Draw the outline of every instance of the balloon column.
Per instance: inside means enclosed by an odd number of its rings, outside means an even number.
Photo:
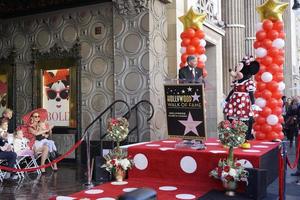
[[[284,28],[284,24],[282,20],[282,14],[289,4],[277,1],[279,0],[268,0],[262,5],[257,7],[257,10],[261,18],[261,23],[257,24],[256,40],[254,44],[256,59],[260,64],[260,71],[255,77],[257,89],[255,93],[256,98],[255,102],[262,110],[256,118],[253,128],[257,139],[261,140],[265,139],[270,140],[279,139],[283,139],[282,124],[283,120],[282,113],[282,107],[283,103],[281,99],[283,90],[285,88],[283,72],[284,55],[285,35],[283,28]]]
[[[195,13],[192,7],[191,7],[187,14],[178,18],[183,23],[184,27],[184,31],[182,32],[180,36],[182,40],[180,52],[181,52],[181,60],[180,67],[182,67],[186,66],[186,60],[189,55],[196,55],[198,58],[198,63],[197,67],[203,69],[203,76],[205,77],[207,76],[207,72],[204,67],[207,59],[205,52],[206,41],[204,39],[205,34],[202,28],[203,23],[206,17],[206,14],[198,14],[196,11]]]

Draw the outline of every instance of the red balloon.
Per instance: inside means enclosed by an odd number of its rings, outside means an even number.
[[[271,57],[267,55],[268,56],[265,56],[262,60],[262,64],[266,65],[266,66],[271,64],[273,61],[272,57]]]
[[[267,84],[267,89],[271,91],[272,92],[274,92],[278,90],[278,83],[276,81],[272,81],[268,83]],[[276,102],[277,104],[277,101]]]
[[[259,124],[255,124],[254,123],[253,128],[255,131],[260,131],[261,127]]]
[[[260,64],[260,68],[258,73],[262,74],[262,73],[266,71],[266,66],[262,64]]]
[[[185,31],[186,33],[188,38],[193,38],[195,35],[195,30],[193,28],[189,28]]]
[[[261,45],[261,42],[257,41],[255,41],[253,45],[254,48],[256,49],[260,47],[261,47],[262,43]]]
[[[261,75],[260,74],[256,74],[255,76],[255,80],[258,82],[262,81],[261,80]]]
[[[284,138],[285,137],[283,132],[281,131],[278,136],[280,137],[277,139],[283,140]]]
[[[261,112],[260,112],[263,117],[266,117],[272,113],[272,110],[268,107],[264,107]]]
[[[280,91],[276,91],[272,93],[272,97],[278,99],[280,99],[282,97],[282,93]]]
[[[199,54],[204,54],[206,52],[205,48],[199,45],[199,46],[196,47],[196,53]]]
[[[284,56],[285,54],[285,53],[284,49],[279,49],[279,54],[280,56]]]
[[[190,54],[195,54],[196,50],[196,49],[193,45],[189,45],[187,48],[187,53]]]
[[[264,90],[262,93],[262,97],[267,100],[271,98],[272,96],[272,92],[268,90]]]
[[[263,133],[268,133],[272,131],[272,127],[270,125],[266,124],[264,125],[262,125],[261,130]]]
[[[267,37],[267,33],[265,31],[261,30],[256,33],[256,37],[258,41],[262,41]]]
[[[181,39],[183,40],[183,39],[188,37],[186,32],[182,32],[180,35]]]
[[[267,31],[272,29],[273,27],[273,22],[272,21],[267,19],[268,20],[264,20],[262,25],[263,29]]]
[[[284,106],[283,105],[283,102],[281,98],[280,100],[279,98],[277,106],[280,107]]]
[[[274,47],[270,47],[272,48],[268,49],[268,55],[273,56],[271,57],[275,57],[279,55],[279,49],[278,49]]]
[[[259,116],[255,119],[255,122],[260,125],[262,125],[266,123],[266,121],[265,117]]]
[[[268,66],[269,71],[273,73],[274,74],[275,74],[280,71],[280,68],[277,64],[273,63]]]
[[[267,105],[269,107],[273,110],[277,105],[278,101],[277,103],[277,99],[272,98],[268,100]]]
[[[267,32],[267,38],[268,38],[272,40],[276,40],[274,39],[278,38],[279,34],[278,31],[274,30],[271,30]]]
[[[284,39],[285,39],[286,35],[282,30],[281,33],[280,31],[278,37]]]
[[[272,40],[265,38],[267,39],[264,39],[262,43],[265,48],[267,49],[272,48]]]
[[[206,77],[208,74],[206,69],[204,67],[203,69],[203,77]]]
[[[189,55],[185,53],[181,55],[181,62],[184,63],[186,62],[188,56]]]
[[[274,74],[273,78],[275,81],[279,82],[284,80],[284,77],[282,73],[279,73],[275,75]]]
[[[275,57],[274,58],[274,62],[279,65],[282,65],[284,62],[284,57],[279,55]]]
[[[185,47],[189,45],[191,41],[189,38],[184,38],[181,43],[181,46],[185,46]]]
[[[256,58],[256,61],[260,63],[261,65],[262,61],[262,58]]]
[[[284,119],[282,115],[281,115],[277,118],[279,118],[279,123],[283,123],[284,121]]]
[[[197,67],[201,69],[206,65],[201,61],[198,61]]]
[[[281,115],[282,113],[282,108],[277,106],[274,108],[273,107],[273,112],[272,110],[273,114],[277,115]]]
[[[273,131],[276,132],[281,132],[282,130],[282,125],[279,123],[278,123],[272,127]]]
[[[192,37],[191,44],[192,45],[196,47],[199,46],[200,39],[196,37],[194,37],[193,39]]]
[[[266,86],[266,83],[262,82],[257,82],[256,85],[256,87],[258,91],[262,91],[265,90]]]
[[[205,33],[201,30],[200,29],[195,32],[195,37],[198,37],[199,39],[203,39],[205,35]]]
[[[256,90],[255,95],[254,93],[255,98],[261,97],[262,95],[262,93],[257,91]]]
[[[278,31],[282,31],[284,27],[284,23],[281,21],[277,20],[273,25],[273,29],[274,29]]]
[[[255,134],[255,138],[258,140],[263,140],[267,137],[266,136],[265,134],[260,132],[256,132]]]
[[[267,139],[269,140],[273,140],[278,138],[278,136],[276,132],[272,131],[270,132],[268,132],[267,135]]]

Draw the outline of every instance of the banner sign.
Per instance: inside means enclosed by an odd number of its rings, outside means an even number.
[[[174,85],[164,85],[165,93],[166,108],[168,131],[168,135],[171,137],[181,137],[185,139],[205,139],[206,137],[205,115],[204,98],[204,90],[202,84],[178,84]]]

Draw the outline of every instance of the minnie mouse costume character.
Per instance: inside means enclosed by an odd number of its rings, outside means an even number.
[[[248,130],[246,134],[246,140],[250,140],[254,138],[251,132],[252,131],[253,117],[254,113],[252,112],[255,110],[260,110],[259,107],[255,105],[254,95],[255,89],[255,84],[253,80],[252,81],[252,76],[258,73],[260,67],[258,62],[254,60],[253,56],[245,56],[241,62],[235,67],[235,70],[230,70],[230,73],[234,80],[232,84],[233,89],[230,92],[226,99],[226,103],[224,109],[224,113],[229,120],[240,120],[246,122],[248,126]]]

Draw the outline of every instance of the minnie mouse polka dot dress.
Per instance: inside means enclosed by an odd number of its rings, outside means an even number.
[[[233,93],[230,97],[229,100],[224,109],[224,112],[227,117],[231,119],[240,120],[247,120],[254,115],[253,114],[251,107],[252,104],[250,99],[249,92],[254,91],[255,91],[255,86],[253,81],[249,79],[239,83],[237,81],[233,83]]]

